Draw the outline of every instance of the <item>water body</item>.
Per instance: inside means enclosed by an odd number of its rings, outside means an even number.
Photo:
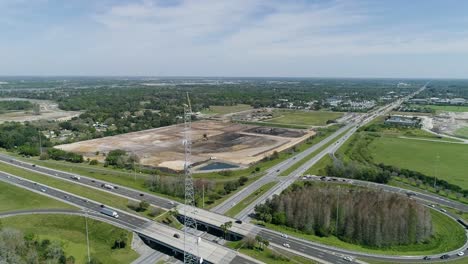
[[[235,168],[239,168],[239,166],[226,163],[220,162],[214,162],[212,163],[211,163],[198,169],[199,171],[216,170],[230,169]]]

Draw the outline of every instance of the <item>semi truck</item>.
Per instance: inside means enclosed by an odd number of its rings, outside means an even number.
[[[119,216],[118,213],[111,209],[107,208],[102,208],[100,212],[103,214],[116,218],[120,217]]]

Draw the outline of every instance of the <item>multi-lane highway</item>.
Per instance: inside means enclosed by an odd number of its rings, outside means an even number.
[[[279,181],[276,185],[254,201],[241,211],[236,217],[240,219],[247,219],[254,209],[257,204],[263,203],[274,195],[280,193],[289,186],[324,156],[330,153],[334,153],[339,148],[356,132],[358,128],[370,122],[376,118],[387,113],[405,101],[424,90],[426,87],[427,83],[414,93],[382,107],[365,115],[352,119],[349,124],[345,126],[321,142],[316,148],[312,147],[305,151],[297,155],[297,160],[293,157],[283,162],[279,170],[285,170],[290,167],[299,160],[326,144],[345,131],[348,131],[333,143],[302,165],[297,169],[285,177],[278,177],[278,170],[268,171],[267,175],[256,181],[261,183],[261,185],[250,188],[246,188],[236,196],[234,196],[228,199],[222,204],[222,208],[215,208],[215,210],[220,209],[219,212],[226,211],[231,207],[255,191],[261,186],[267,182],[277,179],[279,179]]]
[[[25,189],[74,205],[84,210],[92,216],[99,219],[105,219],[105,221],[113,224],[136,232],[141,233],[150,238],[153,236],[157,237],[156,241],[163,239],[167,240],[165,244],[172,246],[171,244],[176,244],[175,248],[182,250],[184,248],[181,244],[181,240],[171,235],[178,233],[180,238],[184,234],[179,230],[160,224],[154,222],[142,217],[112,208],[111,209],[118,212],[118,218],[112,217],[101,217],[105,215],[99,214],[103,207],[111,208],[100,203],[86,198],[82,197],[54,188],[15,176],[4,172],[0,172],[0,181],[6,182]],[[226,263],[236,261],[239,263],[253,264],[258,262],[221,246],[208,241],[198,244],[199,250],[204,252],[207,260],[211,258],[215,259],[220,255],[229,257]],[[151,227],[153,230],[147,230]]]

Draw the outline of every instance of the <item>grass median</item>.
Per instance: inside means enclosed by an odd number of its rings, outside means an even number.
[[[127,207],[129,203],[129,199],[119,196],[103,191],[98,190],[75,183],[70,182],[41,174],[33,172],[0,162],[0,170],[22,178],[30,180],[47,186],[65,191],[94,201],[132,213],[137,213]],[[145,212],[138,213],[143,216],[148,216]]]

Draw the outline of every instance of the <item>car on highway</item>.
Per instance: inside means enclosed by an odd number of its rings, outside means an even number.
[[[431,257],[427,256],[423,257],[423,260],[431,260]]]
[[[346,257],[343,257],[343,260],[351,262],[353,261],[352,257],[348,256],[344,256]]]
[[[284,243],[283,246],[287,248],[290,248],[290,245],[288,243]]]
[[[176,233],[172,236],[175,238],[180,238],[180,235]]]
[[[441,256],[440,259],[447,259],[451,257],[447,254],[445,254]]]
[[[41,189],[42,192],[46,192],[46,189],[42,188]]]
[[[288,235],[286,234],[281,234],[281,238],[282,237],[287,239],[288,237]]]
[[[439,210],[445,213],[448,211],[442,208]]]
[[[460,256],[464,256],[464,252],[462,251],[460,252],[458,252],[457,255]]]
[[[244,223],[240,220],[235,220],[235,223],[237,224],[241,224]]]

